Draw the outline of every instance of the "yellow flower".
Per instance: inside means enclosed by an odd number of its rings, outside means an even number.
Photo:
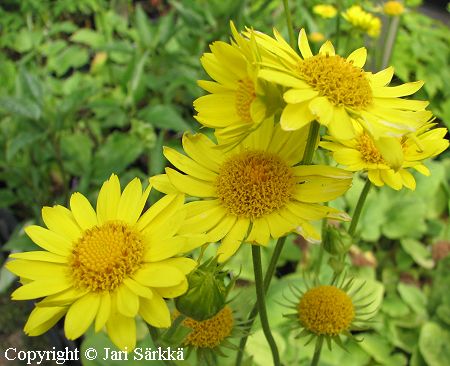
[[[397,1],[386,1],[383,6],[383,13],[389,16],[398,16],[404,13],[404,6],[401,2]]]
[[[185,236],[175,235],[183,220],[185,213],[183,209],[184,195],[167,195],[141,215],[150,191],[150,186],[142,192],[141,182],[137,178],[131,181],[122,192],[117,175],[113,175],[103,185],[99,193],[96,211],[82,194],[74,193],[70,200],[70,210],[62,206],[44,207],[41,212],[47,228],[34,225],[25,228],[27,235],[44,250],[9,255],[15,259],[7,263],[7,268],[22,279],[23,286],[12,293],[12,300],[44,299],[37,303],[24,328],[26,335],[35,336],[44,333],[65,315],[64,329],[68,339],[77,339],[94,323],[95,332],[105,328],[110,338],[119,348],[131,350],[135,347],[136,339],[135,317],[139,315],[148,323],[156,327],[168,327],[171,323],[169,310],[163,298],[172,298],[182,295],[187,289],[186,275],[196,266],[196,262],[190,259],[175,256],[204,242]]]
[[[302,329],[296,338],[309,337],[306,343],[307,344],[314,340],[322,342],[323,340],[327,341],[328,348],[331,350],[331,345],[333,341],[342,347],[343,345],[339,336],[343,335],[353,338],[351,331],[363,329],[368,321],[367,315],[373,314],[373,312],[363,312],[370,306],[370,302],[363,303],[367,296],[357,294],[364,286],[364,282],[356,287],[353,279],[347,279],[343,278],[338,284],[324,285],[317,285],[311,287],[308,283],[304,292],[297,288],[291,288],[296,300],[289,300],[290,305],[288,307],[296,311],[285,316],[297,322],[293,327]]]
[[[398,97],[414,94],[423,85],[422,81],[408,83],[393,87],[387,87],[393,75],[393,68],[390,67],[375,74],[364,71],[363,67],[368,53],[364,47],[355,50],[346,58],[336,55],[333,45],[328,40],[322,45],[317,55],[312,54],[305,31],[302,29],[299,36],[298,44],[302,57],[293,50],[276,30],[274,39],[262,33],[250,31],[246,34],[253,34],[258,44],[271,53],[263,58],[262,69],[259,73],[259,78],[285,86],[288,90],[284,94],[284,99],[287,104],[281,115],[280,122],[284,130],[296,130],[308,124],[315,119],[328,128],[330,134],[339,138],[353,138],[355,133],[350,117],[356,118],[368,132],[378,138],[382,136],[401,136],[405,133],[414,131],[431,118],[431,112],[423,110],[429,103],[425,101],[407,100]]]
[[[316,43],[323,41],[325,38],[325,37],[322,33],[318,32],[313,32],[311,33],[310,34],[308,38],[313,42]]]
[[[357,127],[357,136],[350,140],[344,140],[328,137],[329,141],[321,141],[321,146],[331,151],[336,162],[345,166],[347,170],[354,171],[364,170],[368,172],[368,177],[372,183],[378,186],[388,185],[394,189],[399,190],[404,186],[412,190],[415,190],[416,183],[414,178],[407,168],[412,168],[425,175],[430,175],[428,168],[422,164],[423,160],[436,156],[448,147],[449,142],[443,138],[447,132],[447,128],[431,128],[436,124],[428,123],[421,128],[415,133],[399,138],[382,138],[375,140],[363,130]]]
[[[198,114],[194,117],[205,126],[216,129],[215,133],[218,140],[232,144],[237,142],[254,129],[270,114],[266,106],[266,98],[274,102],[274,97],[267,94],[275,94],[275,100],[278,91],[263,87],[265,83],[257,80],[258,66],[256,62],[256,52],[252,44],[242,37],[237,31],[232,22],[231,28],[234,39],[231,44],[220,41],[215,42],[210,45],[211,52],[203,54],[201,62],[205,70],[214,81],[199,80],[198,84],[210,94],[201,97],[194,101],[194,106]],[[277,96],[282,101],[281,96]]]
[[[345,11],[342,15],[344,18],[346,20],[356,28],[362,31],[367,33],[370,37],[377,38],[380,33],[382,24],[380,19],[365,11],[358,5],[353,5]]]
[[[337,9],[334,6],[330,5],[324,5],[320,4],[322,5],[317,5],[313,7],[313,12],[323,18],[333,18],[335,17],[337,13]]]
[[[170,148],[165,148],[164,155],[175,166],[187,176],[167,167],[165,175],[153,177],[151,181],[155,188],[164,192],[182,192],[201,199],[187,204],[187,218],[180,232],[206,232],[211,242],[222,240],[218,249],[219,261],[224,262],[237,251],[243,241],[266,246],[270,237],[278,238],[296,229],[306,237],[318,240],[318,235],[309,222],[326,217],[347,218],[345,214],[316,203],[331,200],[343,194],[351,184],[351,174],[342,170],[325,166],[295,166],[301,160],[308,131],[304,129],[289,133],[282,130],[279,124],[274,125],[272,121],[265,121],[260,128],[247,137],[243,142],[231,149],[216,145],[202,134],[191,135],[186,133],[183,138],[183,146],[187,156],[181,154]]]

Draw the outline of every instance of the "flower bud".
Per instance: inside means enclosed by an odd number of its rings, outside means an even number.
[[[213,258],[205,262],[198,267],[187,276],[189,287],[187,292],[175,300],[177,310],[184,315],[199,321],[205,320],[210,318],[217,314],[226,304],[226,299],[229,291],[234,284],[235,280],[233,280],[227,285],[225,285],[225,280],[227,276],[227,272],[221,271],[223,265],[217,266],[217,258]]]
[[[326,230],[323,241],[324,249],[329,253],[333,255],[345,254],[350,248],[352,244],[352,238],[345,230],[330,226]]]

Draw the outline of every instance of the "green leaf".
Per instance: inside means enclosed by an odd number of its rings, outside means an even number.
[[[31,50],[33,46],[33,37],[32,32],[26,29],[27,28],[23,28],[16,34],[14,43],[12,45],[13,49],[19,53],[23,53]]]
[[[149,106],[141,110],[138,114],[139,118],[150,123],[154,126],[164,130],[173,130],[177,132],[182,132],[192,130],[192,128],[180,115],[176,109],[173,105],[163,105],[159,105]]]
[[[406,316],[410,311],[410,310],[406,304],[396,295],[389,295],[383,300],[382,305],[382,311],[392,317],[399,317]]]
[[[135,161],[142,152],[144,147],[140,140],[133,136],[122,133],[116,132],[107,137],[106,141],[102,144],[100,148],[95,155],[92,168],[95,182],[100,183],[109,177],[113,173],[120,175],[130,163]]]
[[[132,64],[133,70],[132,68],[131,76],[127,84],[128,94],[125,103],[126,105],[135,104],[139,101],[138,92],[141,91],[144,86],[143,77],[142,79],[145,64],[149,55],[149,51],[148,50],[136,58],[135,62]]]
[[[450,336],[449,332],[440,327],[436,322],[428,322],[422,327],[419,340],[419,346],[421,354],[429,366],[447,366],[450,359]]]
[[[38,133],[34,131],[28,131],[20,133],[16,136],[7,142],[6,151],[6,160],[11,161],[19,151],[36,142],[43,139],[48,133]]]
[[[419,315],[426,316],[426,305],[427,301],[426,297],[420,289],[414,286],[405,284],[400,282],[397,287],[399,293],[404,302],[415,312]]]
[[[398,199],[386,213],[385,222],[382,227],[382,233],[391,239],[398,239],[404,237],[408,237],[419,238],[426,230],[425,218],[426,208],[426,204],[423,202],[416,199],[408,199],[404,196],[402,200]]]
[[[49,59],[47,66],[50,71],[54,71],[58,76],[62,76],[71,68],[78,68],[84,65],[88,62],[89,58],[88,51],[84,48],[73,45],[75,46],[70,46],[65,49],[60,53]]]
[[[68,171],[73,174],[78,176],[89,171],[91,162],[93,144],[91,140],[85,135],[80,133],[74,133],[76,134],[66,135],[61,138],[61,148],[64,159],[64,163]]]
[[[135,17],[137,32],[138,30],[139,40],[142,48],[147,49],[152,45],[152,28],[147,16],[139,3],[136,7],[136,19]]]
[[[272,361],[272,355],[270,349],[267,345],[267,341],[262,330],[260,329],[249,336],[248,339],[246,350],[249,355],[253,356],[253,360],[256,366],[268,366],[268,360]],[[286,343],[285,341],[278,332],[272,331],[272,334],[278,347],[280,355],[282,355],[286,347]]]
[[[431,257],[431,253],[427,250],[423,244],[416,240],[411,238],[403,238],[400,242],[402,247],[404,251],[410,255],[417,264],[424,268],[430,269],[434,267],[434,262]]]
[[[21,85],[24,91],[30,96],[39,104],[41,104],[43,99],[43,91],[42,84],[36,76],[29,73],[25,69],[21,68],[19,74],[21,82]]]
[[[85,28],[83,28],[78,30],[69,38],[74,42],[75,42],[83,44],[95,49],[101,47],[105,42],[103,35],[91,29]]]
[[[38,120],[41,115],[41,109],[36,103],[29,99],[25,98],[5,97],[0,97],[0,108],[7,111],[13,115],[30,119],[34,120]]]
[[[7,271],[6,267],[2,266],[0,269],[0,294],[2,294],[9,289],[9,288],[14,281],[17,277],[8,270]]]

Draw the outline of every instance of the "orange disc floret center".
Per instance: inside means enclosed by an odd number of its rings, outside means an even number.
[[[256,97],[255,89],[253,81],[248,78],[246,78],[238,81],[238,87],[236,91],[236,96],[235,105],[236,111],[239,117],[245,122],[253,122],[250,111],[252,103]]]
[[[97,226],[85,231],[83,235],[75,244],[70,258],[69,265],[76,287],[85,288],[95,292],[107,291],[111,291],[118,287],[123,281],[127,277],[133,274],[140,266],[142,262],[144,247],[140,234],[126,224],[119,222],[108,222],[100,226]]]
[[[367,163],[378,164],[386,164],[381,154],[375,145],[371,137],[368,134],[364,133],[357,138],[357,142],[356,149],[360,152],[362,160]]]
[[[355,316],[355,310],[350,296],[342,290],[334,286],[318,286],[307,291],[302,297],[298,305],[298,314],[300,322],[307,330],[317,335],[323,335],[334,336],[339,334],[349,328]]]
[[[291,168],[282,160],[277,156],[268,152],[258,151],[245,151],[229,158],[221,167],[216,183],[218,196],[223,205],[229,210],[229,212],[240,217],[253,218],[257,218],[269,214],[275,210],[284,206],[290,199],[293,193],[295,186],[295,179]]]
[[[320,54],[303,60],[298,66],[298,71],[301,76],[312,88],[328,98],[330,102],[337,106],[344,106],[359,110],[363,109],[371,104],[372,100],[372,92],[370,84],[365,75],[364,70],[354,65],[338,55],[322,55]]]
[[[201,321],[197,321],[191,318],[188,318],[183,321],[183,325],[193,330],[189,333],[184,342],[188,346],[192,346],[200,348],[214,348],[220,345],[223,340],[231,334],[234,324],[234,319],[232,311],[229,306],[225,306],[222,310],[217,313],[214,317]]]

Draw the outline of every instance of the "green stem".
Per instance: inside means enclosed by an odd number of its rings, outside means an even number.
[[[252,256],[254,272],[256,293],[257,298],[258,310],[263,332],[266,338],[271,350],[273,359],[274,366],[281,366],[280,359],[278,349],[272,334],[268,320],[265,302],[265,295],[263,278],[262,273],[261,256],[261,252],[260,247],[256,245],[252,245]]]
[[[371,187],[371,183],[368,177],[361,193],[356,206],[348,232],[351,236],[353,236],[356,230],[357,225],[365,202],[368,194]]]
[[[306,145],[305,150],[301,164],[303,165],[307,165],[311,164],[313,157],[316,145],[319,132],[319,128],[320,126],[318,122],[316,121],[312,121],[314,122],[311,122]]]
[[[64,198],[65,203],[67,203],[69,199],[69,194],[70,190],[69,186],[68,177],[65,169],[64,164],[62,157],[61,150],[60,141],[59,137],[55,134],[55,135],[52,139],[52,143],[55,153],[56,162],[61,175],[62,181],[63,186]]]
[[[320,358],[320,354],[322,349],[323,343],[323,337],[319,337],[316,343],[314,353],[313,358],[311,362],[310,366],[317,366]]]
[[[276,266],[286,240],[286,235],[285,237],[279,238],[277,242],[274,250],[269,264],[264,278],[264,292],[267,292],[274,274],[275,272]],[[248,338],[248,334],[242,338],[241,338],[235,364],[236,366],[240,366],[242,362],[244,351]],[[247,325],[249,331],[250,331],[258,313],[258,307],[257,303],[255,303],[248,317]]]
[[[340,34],[340,27],[341,17],[340,13],[341,9],[341,0],[338,0],[337,3],[337,12],[336,25],[335,48],[337,52],[339,52],[339,48]]]
[[[289,3],[288,0],[283,0],[284,10],[289,35],[289,39],[291,47],[295,49],[296,42],[293,25],[292,23],[291,14],[289,7]]]
[[[385,69],[389,63],[395,43],[398,31],[400,21],[400,17],[396,17],[394,18],[390,17],[389,20],[389,29],[387,39],[386,41],[382,59],[381,70]]]
[[[159,334],[159,333],[158,329],[152,326],[148,325],[149,332],[155,348],[161,347],[158,342]],[[176,364],[170,360],[163,360],[163,363],[170,366],[174,366]]]

